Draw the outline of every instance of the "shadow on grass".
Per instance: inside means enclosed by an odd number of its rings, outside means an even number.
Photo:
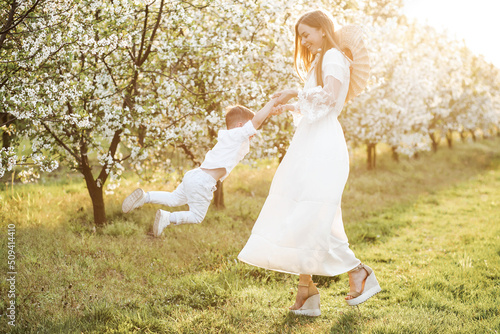
[[[151,303],[140,305],[123,305],[119,306],[110,304],[103,302],[91,305],[81,316],[74,316],[62,321],[49,318],[42,319],[34,326],[25,323],[15,327],[8,333],[15,334],[45,333],[49,334],[58,333],[157,333],[174,334],[178,333],[165,320],[165,316],[169,315],[169,308],[163,304],[158,299]]]
[[[350,333],[348,334],[357,333],[361,333],[364,326],[363,325],[367,320],[362,314],[361,310],[357,307],[352,307],[346,312],[341,312],[340,316],[333,326],[330,328],[329,333],[333,334],[337,334]]]
[[[296,333],[302,328],[311,325],[315,324],[319,319],[315,317],[299,316],[287,311],[286,315],[284,317],[280,318],[275,322],[271,328],[273,328],[273,332],[278,333]]]
[[[346,312],[340,312],[337,317],[333,316],[333,324],[326,333],[337,334],[349,333],[349,334],[362,332],[364,325],[363,325],[368,319],[362,315],[362,312],[357,308],[351,308]],[[319,322],[324,322],[325,318],[332,318],[332,315],[323,314],[319,317],[298,316],[288,312],[285,316],[277,320],[272,327],[274,333],[297,333],[304,329],[310,328]]]

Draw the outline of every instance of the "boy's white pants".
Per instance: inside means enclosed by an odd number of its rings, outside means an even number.
[[[172,207],[188,204],[190,211],[171,212],[170,219],[177,225],[187,223],[201,223],[207,212],[213,197],[213,193],[216,189],[216,180],[210,175],[198,168],[186,172],[180,185],[172,192],[153,191],[149,192],[149,199],[148,203],[160,204]]]

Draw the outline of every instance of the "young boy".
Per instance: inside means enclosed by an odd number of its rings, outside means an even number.
[[[277,100],[276,97],[267,103],[260,111],[255,114],[244,106],[235,106],[230,108],[226,115],[226,122],[227,130],[219,130],[217,144],[206,154],[205,159],[200,167],[189,171],[185,174],[181,183],[173,192],[152,191],[145,193],[141,188],[137,189],[122,202],[122,212],[127,213],[147,203],[161,204],[172,207],[188,204],[190,211],[172,212],[159,209],[156,213],[153,229],[153,235],[157,238],[168,225],[178,225],[188,223],[201,223],[207,213],[218,180],[223,181],[231,171],[244,157],[249,151],[249,140],[271,112]]]

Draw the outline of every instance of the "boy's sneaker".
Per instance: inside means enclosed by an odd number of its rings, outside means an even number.
[[[139,188],[133,191],[127,198],[126,197],[122,204],[122,212],[127,213],[135,209],[144,205],[145,203],[146,197],[146,193],[140,188]]]
[[[160,210],[157,210],[153,227],[153,233],[155,237],[156,237],[160,236],[165,228],[169,225],[170,225],[169,216],[170,218],[170,212],[159,209]]]

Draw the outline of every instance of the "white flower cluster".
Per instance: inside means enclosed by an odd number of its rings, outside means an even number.
[[[373,1],[360,0],[350,10],[348,1],[340,1],[333,7],[327,0],[266,0],[244,1],[212,0],[202,9],[177,0],[169,1],[155,29],[161,1],[93,1],[91,5],[73,0],[52,0],[41,5],[19,28],[17,46],[0,51],[17,68],[0,89],[0,110],[7,110],[16,120],[15,137],[30,140],[31,152],[27,153],[12,147],[0,150],[0,176],[20,164],[36,165],[40,171],[52,171],[61,163],[81,171],[85,168],[99,172],[93,179],[100,188],[109,180],[107,192],[114,190],[124,169],[183,168],[190,163],[197,164],[215,143],[218,130],[225,127],[224,108],[239,103],[257,112],[266,102],[271,94],[283,88],[298,88],[300,84],[293,68],[294,24],[302,13],[313,8],[329,8],[339,22],[362,24],[366,29],[366,43],[370,51],[372,72],[367,89],[344,109],[341,120],[350,144],[387,142],[401,153],[411,155],[430,146],[429,135],[451,131],[484,131],[499,126],[499,71],[468,51],[463,45],[449,40],[435,31],[389,17],[397,14],[397,0],[382,8],[372,6]],[[265,124],[260,137],[255,138],[249,160],[283,154],[294,130],[289,119],[274,117]],[[365,13],[373,14],[390,19],[375,19]],[[26,172],[23,176],[27,181],[35,173]],[[146,5],[149,15],[145,25]]]
[[[429,27],[420,26],[415,23],[402,24],[397,18],[379,23],[367,20],[364,25],[368,28],[365,42],[370,50],[371,62],[371,77],[367,89],[348,106],[342,117],[347,139],[355,143],[388,143],[396,152],[410,156],[418,152],[430,149],[432,143],[454,131],[460,132],[480,130],[484,133],[490,131],[499,131],[499,111],[494,102],[500,98],[500,70],[487,63],[480,57],[474,55],[461,43],[453,40]]]
[[[1,148],[0,151],[0,178],[1,176],[2,178],[6,171],[10,171],[15,167],[18,160],[18,158],[17,153],[13,147],[8,147],[10,148]]]
[[[32,168],[24,169],[18,174],[18,178],[20,179],[22,183],[29,183],[34,182],[40,178],[40,176],[38,172],[35,169],[31,167]]]

